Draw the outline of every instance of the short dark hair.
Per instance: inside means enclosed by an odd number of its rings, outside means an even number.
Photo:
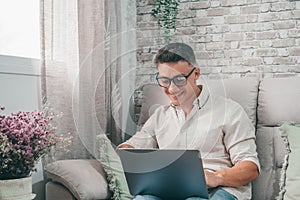
[[[196,65],[196,61],[194,52],[192,48],[188,45],[184,43],[171,43],[165,46],[160,49],[159,50],[154,59],[154,62],[155,64],[167,62],[171,62],[186,61],[191,64]]]

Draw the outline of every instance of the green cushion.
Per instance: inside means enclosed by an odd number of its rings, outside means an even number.
[[[107,175],[107,179],[109,188],[113,193],[112,199],[117,200],[131,200],[134,198],[133,197],[130,193],[121,161],[118,155],[112,146],[111,143],[108,138],[104,134],[100,134],[99,136],[98,134],[98,141],[100,146],[99,149],[99,159],[103,167],[103,168]]]
[[[281,133],[286,145],[287,151],[284,164],[283,167],[281,179],[281,183],[280,187],[281,189],[279,197],[282,199],[286,200],[299,199],[300,195],[300,188],[299,190],[300,182],[300,146],[300,127],[297,126],[291,123],[284,123],[281,127]]]

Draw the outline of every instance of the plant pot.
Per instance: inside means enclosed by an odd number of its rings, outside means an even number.
[[[4,180],[0,180],[0,199],[3,200],[30,200],[34,199],[36,195],[32,193],[32,178],[30,177],[24,177],[26,178],[21,178]]]

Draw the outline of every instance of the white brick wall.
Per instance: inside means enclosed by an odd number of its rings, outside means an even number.
[[[172,41],[186,42],[194,48],[196,55],[198,64],[202,70],[202,75],[211,78],[229,78],[249,76],[260,77],[300,76],[300,1],[294,0],[210,0],[203,1],[190,0],[179,0],[179,10],[177,26],[177,30]],[[153,74],[156,72],[156,68],[152,61],[154,55],[161,44],[159,39],[162,35],[162,30],[158,30],[155,20],[150,13],[154,6],[155,0],[137,0],[137,8],[138,50],[137,57],[138,61],[137,80],[137,86],[150,82],[154,82]]]

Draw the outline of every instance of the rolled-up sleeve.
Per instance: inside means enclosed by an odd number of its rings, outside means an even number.
[[[226,119],[227,121],[224,126],[224,132],[225,134],[224,139],[224,143],[230,155],[231,160],[234,165],[242,161],[251,161],[257,165],[259,172],[260,168],[259,160],[257,155],[255,139],[256,139],[255,134],[255,129],[243,108],[238,104],[233,104],[235,108],[228,112]]]

